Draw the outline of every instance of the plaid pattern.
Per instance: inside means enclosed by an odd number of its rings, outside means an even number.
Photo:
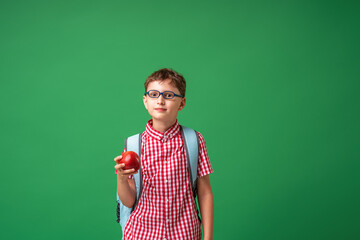
[[[143,173],[143,189],[141,197],[135,210],[131,215],[125,229],[124,240],[148,240],[163,239],[172,240],[178,239],[185,240],[201,240],[201,232],[200,225],[192,192],[189,174],[187,168],[186,156],[183,142],[180,131],[180,127],[177,121],[173,126],[164,133],[162,133],[152,128],[152,120],[149,120],[142,138],[142,149],[141,166]],[[199,177],[204,176],[213,172],[208,156],[204,139],[201,134],[197,132],[200,144],[199,156],[198,173]]]

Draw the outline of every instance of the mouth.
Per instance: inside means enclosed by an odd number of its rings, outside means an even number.
[[[155,110],[161,112],[165,112],[167,110],[163,108],[155,108]]]

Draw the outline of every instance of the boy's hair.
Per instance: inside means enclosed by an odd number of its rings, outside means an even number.
[[[145,91],[147,91],[148,84],[154,81],[163,81],[169,79],[170,79],[173,85],[179,90],[181,95],[185,97],[186,83],[186,82],[183,76],[179,73],[171,69],[167,68],[164,68],[159,70],[152,73],[146,80],[144,85],[145,87]]]

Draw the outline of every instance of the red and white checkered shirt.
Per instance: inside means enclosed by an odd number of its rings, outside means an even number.
[[[153,240],[158,239],[165,240],[196,240],[201,239],[201,229],[192,192],[185,151],[178,121],[169,129],[164,134],[152,128],[152,120],[149,120],[147,124],[146,129],[142,136],[142,146],[141,165],[143,176],[143,188],[141,197],[134,212],[131,215],[125,227],[124,235],[124,239],[129,240]],[[198,175],[199,177],[207,175],[213,172],[208,156],[204,139],[202,135],[197,132],[199,139],[199,154]]]

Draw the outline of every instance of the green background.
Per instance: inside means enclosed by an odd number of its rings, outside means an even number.
[[[360,239],[359,149],[360,123],[359,105],[360,7],[359,1],[187,1],[68,1],[0,1],[0,43],[1,165],[0,169],[1,197],[0,239],[120,239],[121,229],[116,220],[116,181],[113,158],[121,153],[125,137],[143,131],[149,116],[142,103],[143,84],[147,76],[160,68],[169,67],[183,74],[187,81],[187,106],[178,115],[179,123],[200,131],[205,138],[214,172],[211,177],[215,203],[214,239]]]

